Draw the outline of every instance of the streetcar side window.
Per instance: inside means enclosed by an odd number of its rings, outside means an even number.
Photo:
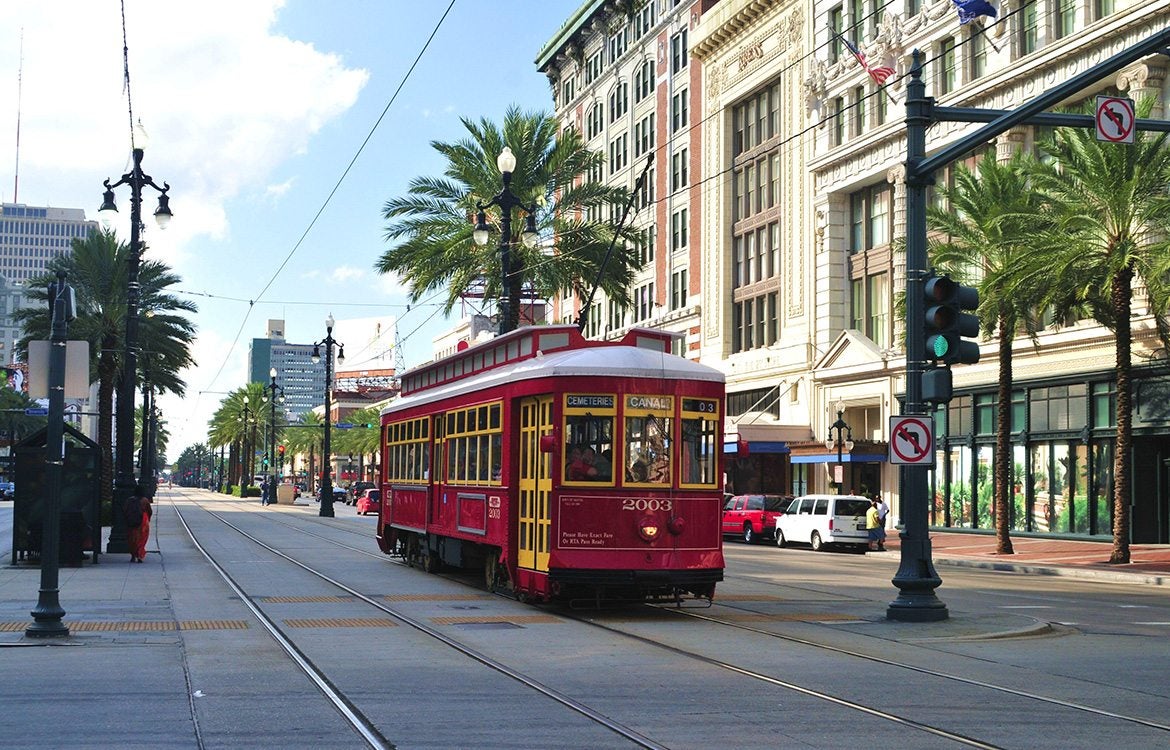
[[[500,423],[501,404],[497,403],[481,405],[448,413],[446,422],[447,428],[445,439],[447,462],[447,481],[459,484],[500,484],[502,480],[502,427]]]
[[[386,482],[417,483],[427,480],[426,467],[429,459],[428,422],[425,418],[390,424],[385,431],[385,457],[384,461]]]

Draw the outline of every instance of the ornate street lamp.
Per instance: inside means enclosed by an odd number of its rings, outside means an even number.
[[[331,456],[331,392],[333,372],[332,365],[332,350],[335,345],[338,349],[337,358],[338,365],[344,362],[344,346],[332,338],[332,330],[336,321],[330,313],[326,320],[327,336],[321,342],[315,342],[311,360],[315,364],[321,361],[320,347],[325,346],[324,431],[324,441],[322,454],[323,462],[320,493],[321,491],[319,517],[334,517]]]
[[[826,442],[827,449],[831,450],[836,446],[837,456],[837,463],[834,483],[838,486],[838,493],[842,491],[844,477],[843,456],[843,449],[852,451],[854,444],[851,433],[851,427],[843,420],[844,406],[842,402],[837,404],[837,419],[829,428],[829,432]]]
[[[278,398],[283,404],[284,398],[284,389],[278,385],[276,380],[277,372],[276,368],[270,368],[270,384],[264,387],[267,392],[270,406],[269,436],[269,469],[270,473],[269,486],[269,502],[275,503],[276,484],[278,479],[276,465],[276,406]]]
[[[520,298],[521,279],[513,276],[511,265],[511,245],[512,241],[511,216],[513,208],[521,208],[527,215],[525,228],[521,236],[524,247],[534,248],[539,238],[535,223],[536,205],[527,206],[513,194],[510,188],[513,173],[516,167],[516,158],[509,147],[505,147],[497,158],[497,166],[501,173],[503,185],[501,191],[485,204],[477,202],[476,221],[472,235],[476,245],[485,246],[489,240],[490,228],[486,219],[486,209],[494,205],[499,207],[501,213],[500,230],[500,251],[502,282],[502,291],[499,307],[499,333],[504,334],[516,328],[519,320],[519,309],[512,310],[512,301]]]
[[[126,326],[121,373],[116,402],[115,426],[116,470],[111,531],[107,546],[107,553],[124,553],[129,551],[128,539],[123,510],[124,504],[134,491],[134,410],[138,340],[139,270],[141,255],[141,213],[142,191],[146,185],[160,192],[157,210],[153,213],[159,228],[165,228],[173,216],[169,207],[168,182],[161,189],[142,169],[146,134],[136,127],[136,143],[132,144],[133,168],[112,185],[108,179],[104,181],[105,191],[99,215],[106,222],[117,211],[113,189],[125,184],[131,188],[130,242],[127,275],[127,287]]]

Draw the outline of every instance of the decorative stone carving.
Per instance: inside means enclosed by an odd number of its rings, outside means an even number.
[[[801,84],[805,102],[806,114],[811,115],[820,112],[820,106],[825,98],[827,89],[826,64],[823,60],[813,60],[811,67],[811,71]]]

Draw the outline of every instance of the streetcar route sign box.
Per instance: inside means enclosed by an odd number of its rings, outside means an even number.
[[[934,465],[933,417],[913,415],[890,416],[889,462],[893,464]]]

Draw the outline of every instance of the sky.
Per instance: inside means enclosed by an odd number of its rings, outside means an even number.
[[[435,303],[406,307],[408,292],[396,278],[380,275],[373,265],[386,247],[381,209],[386,199],[404,194],[412,177],[440,174],[444,163],[429,143],[464,138],[461,118],[501,120],[506,107],[551,111],[549,83],[533,64],[538,52],[580,5],[581,0],[453,0],[395,0],[202,0],[196,3],[141,0],[59,0],[11,3],[0,32],[0,199],[29,205],[84,209],[95,220],[104,187],[130,169],[130,113],[148,135],[142,169],[159,184],[168,183],[173,220],[164,232],[151,220],[158,194],[147,187],[143,198],[146,256],[167,263],[183,280],[171,290],[197,305],[194,368],[183,372],[187,394],[157,398],[170,434],[168,458],[173,461],[186,446],[205,441],[208,421],[224,395],[246,384],[250,339],[266,336],[268,319],[284,319],[286,340],[305,344],[323,339],[329,313],[339,322],[334,337],[347,344],[344,370],[382,366],[366,341],[347,342],[341,335],[350,319],[397,320],[401,359],[408,369],[432,359],[432,339],[472,309],[456,310],[448,321]],[[115,191],[120,213],[112,228],[129,241],[129,186]],[[123,45],[128,49],[129,97],[125,85]],[[412,72],[407,73],[437,26],[437,32]]]

